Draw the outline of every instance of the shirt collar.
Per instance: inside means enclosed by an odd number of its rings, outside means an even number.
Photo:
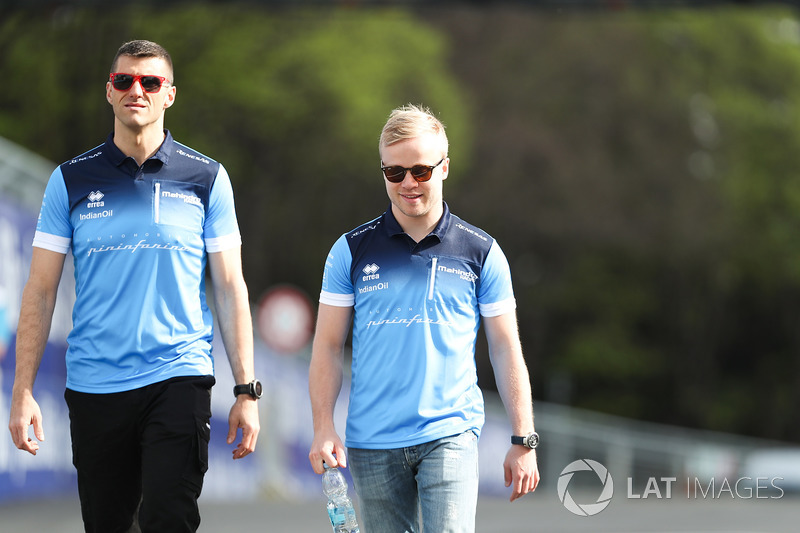
[[[165,165],[167,164],[174,148],[174,140],[169,130],[164,129],[165,136],[164,140],[157,151],[149,160],[156,160],[160,161]],[[112,131],[108,136],[105,144],[110,158],[114,165],[119,166],[128,158],[113,142],[114,134]]]
[[[443,212],[442,216],[434,229],[430,232],[429,236],[435,236],[441,241],[443,240],[449,228],[451,215],[449,208],[446,202],[443,202]],[[406,234],[394,216],[390,203],[390,205],[384,215],[384,221],[387,232],[391,236]]]

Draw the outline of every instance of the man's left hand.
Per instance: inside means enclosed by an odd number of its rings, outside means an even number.
[[[251,398],[246,395],[239,395],[231,410],[229,416],[229,431],[227,437],[227,444],[233,444],[236,438],[238,429],[241,428],[242,432],[242,440],[235,448],[232,453],[234,460],[242,458],[254,452],[260,428],[257,400]]]
[[[537,462],[536,451],[519,445],[511,445],[504,462],[504,467],[505,487],[512,486],[512,492],[510,498],[511,502],[530,492],[534,491],[539,483],[540,477]]]

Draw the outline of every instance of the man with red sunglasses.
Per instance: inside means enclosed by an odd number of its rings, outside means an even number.
[[[485,329],[498,388],[510,419],[513,434],[503,466],[506,485],[511,487],[511,502],[536,488],[539,480],[530,382],[519,339],[509,267],[502,250],[488,234],[451,213],[441,193],[449,172],[448,143],[442,123],[427,110],[412,105],[393,110],[383,129],[379,145],[382,171],[391,206],[383,215],[339,237],[326,259],[309,375],[314,431],[309,458],[315,473],[323,474],[323,464],[346,467],[348,461],[360,503],[363,527],[370,532],[474,532],[478,485],[477,441],[484,421],[483,397],[477,383],[474,346],[481,321]],[[352,375],[346,430],[347,451],[334,426],[334,407],[342,385],[343,349],[352,319]]]
[[[233,459],[243,458],[255,450],[259,429],[257,402],[262,388],[254,374],[252,329],[247,290],[241,269],[241,243],[230,180],[223,165],[175,141],[164,127],[165,112],[176,100],[172,61],[165,49],[149,40],[124,43],[113,60],[105,95],[114,112],[114,130],[103,144],[57,167],[47,185],[34,240],[30,276],[23,293],[17,338],[16,367],[9,426],[16,447],[35,455],[44,437],[41,411],[33,395],[34,380],[44,351],[65,256],[70,250],[74,257],[76,288],[72,330],[68,338],[66,400],[69,408],[72,448],[85,531],[97,532],[196,532],[200,519],[197,502],[208,465],[210,426],[210,391],[215,381],[211,353],[213,319],[205,297],[205,265],[211,273],[219,328],[237,385],[229,420],[228,444],[233,444],[240,427],[243,439],[232,451]]]

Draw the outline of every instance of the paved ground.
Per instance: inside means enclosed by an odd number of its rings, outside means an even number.
[[[512,504],[502,500],[484,499],[479,503],[476,529],[479,533],[580,532],[611,533],[664,533],[687,532],[764,533],[793,533],[800,530],[800,498],[734,500],[730,498],[699,500],[680,498],[668,500],[613,500],[608,508],[593,517],[581,517],[571,514],[560,504],[553,490],[533,495]],[[322,499],[318,501],[296,502],[265,501],[238,505],[226,503],[203,502],[201,510],[203,521],[200,532],[256,531],[261,532],[330,533]],[[0,506],[0,533],[23,531],[78,533],[83,531],[77,501],[60,501],[23,502]]]

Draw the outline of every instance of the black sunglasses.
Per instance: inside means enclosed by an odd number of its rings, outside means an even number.
[[[109,78],[114,89],[121,91],[126,91],[130,89],[137,80],[145,92],[152,93],[158,92],[164,84],[169,85],[170,82],[164,77],[153,75],[134,75],[123,73],[111,73]]]
[[[410,168],[406,168],[398,165],[388,166],[381,166],[384,175],[387,180],[392,183],[401,183],[405,178],[406,171],[410,171],[413,178],[418,182],[425,182],[431,179],[433,170],[437,167],[444,161],[445,157],[443,157],[438,163],[432,166],[419,164],[415,165]]]

